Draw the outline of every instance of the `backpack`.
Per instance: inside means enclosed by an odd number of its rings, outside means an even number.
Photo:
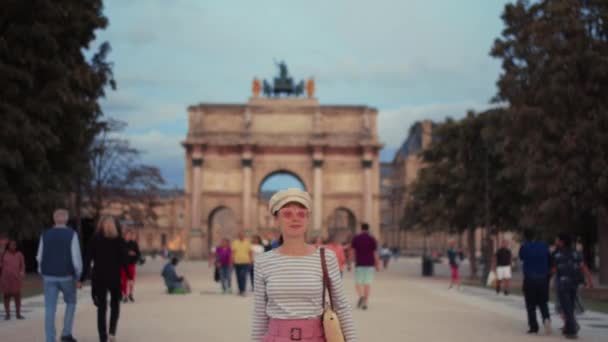
[[[569,283],[576,286],[584,283],[584,278],[582,270],[580,266],[582,261],[580,257],[577,252],[570,250],[561,250],[556,253],[555,258],[555,265],[556,263],[558,281],[565,283]]]

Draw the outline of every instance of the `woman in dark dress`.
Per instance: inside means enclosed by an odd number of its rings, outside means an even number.
[[[85,265],[85,271],[83,274],[83,281],[90,274],[92,289],[92,296],[94,303],[97,307],[97,319],[100,342],[115,341],[116,330],[119,317],[121,296],[121,270],[125,271],[128,278],[132,280],[132,276],[128,269],[128,261],[125,241],[121,237],[114,218],[110,216],[103,216],[99,221],[95,234],[89,242]],[[107,294],[110,293],[110,326],[108,332],[106,315],[107,307]],[[93,263],[92,269],[89,273],[90,268]]]
[[[133,292],[135,283],[136,269],[137,264],[141,258],[141,253],[138,244],[136,240],[136,233],[132,230],[127,230],[125,235],[127,256],[128,268],[128,273],[131,274],[131,278],[127,279],[127,272],[123,271],[121,274],[122,280],[122,292],[123,302],[126,303],[129,301],[134,302]]]

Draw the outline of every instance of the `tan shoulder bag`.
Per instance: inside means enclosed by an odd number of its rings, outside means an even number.
[[[341,325],[337,314],[334,309],[331,285],[331,280],[328,273],[327,265],[325,255],[325,248],[320,248],[321,262],[323,273],[323,294],[322,301],[324,309],[322,316],[322,321],[326,342],[345,342],[345,340],[341,329]],[[327,289],[329,297],[329,307],[327,304],[325,295]]]

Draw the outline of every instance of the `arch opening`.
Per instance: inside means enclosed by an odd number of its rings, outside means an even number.
[[[328,226],[328,238],[335,238],[337,242],[343,243],[351,240],[356,232],[356,218],[352,211],[344,207],[340,207],[335,209],[329,217]]]
[[[232,239],[236,238],[238,231],[237,219],[232,210],[227,207],[222,206],[213,210],[209,216],[208,223],[208,244],[209,250],[214,246],[220,245],[221,239],[226,238]]]

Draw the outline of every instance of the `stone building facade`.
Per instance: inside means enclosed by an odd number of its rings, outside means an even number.
[[[455,240],[460,248],[467,250],[468,244],[466,233],[460,234],[436,233],[425,236],[421,232],[402,229],[406,205],[410,199],[411,188],[424,164],[420,153],[428,148],[434,138],[433,131],[436,126],[433,122],[426,120],[415,124],[411,127],[408,135],[390,163],[382,163],[381,182],[381,206],[382,234],[385,243],[394,248],[398,248],[403,254],[420,255],[426,248],[429,253],[437,253],[442,254],[446,249],[449,240]],[[515,251],[519,245],[514,236],[511,232],[501,232],[494,238],[495,248],[497,248],[500,240],[505,239],[511,242],[511,247]],[[475,230],[476,255],[481,256],[481,247],[485,232],[481,227]]]
[[[188,134],[184,142],[186,164],[185,185],[188,234],[187,254],[191,259],[207,256],[210,246],[219,242],[222,237],[232,237],[240,228],[252,233],[260,233],[273,228],[273,222],[267,213],[267,204],[261,193],[261,184],[269,177],[279,172],[290,174],[298,178],[313,198],[312,232],[316,235],[342,234],[345,239],[353,233],[360,223],[369,222],[375,235],[380,235],[380,168],[378,152],[382,146],[378,139],[377,110],[366,106],[322,105],[314,98],[262,98],[254,96],[245,104],[214,104],[204,103],[188,107]]]
[[[152,253],[161,251],[165,249],[175,252],[182,252],[186,250],[187,236],[186,214],[185,198],[183,193],[173,191],[167,194],[160,195],[151,207],[147,204],[132,201],[110,200],[104,207],[102,211],[102,215],[111,215],[119,219],[124,232],[130,229],[136,233],[136,237],[141,250],[147,253]],[[132,215],[135,211],[139,215]],[[153,214],[149,212],[153,210]]]

